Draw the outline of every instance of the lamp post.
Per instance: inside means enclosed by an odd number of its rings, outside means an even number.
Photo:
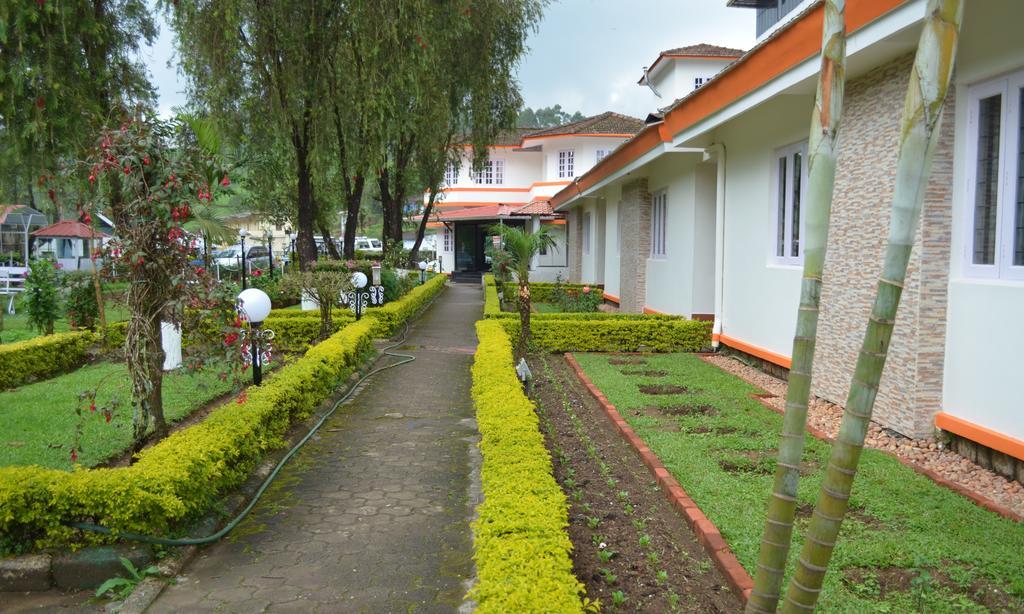
[[[268,253],[268,264],[269,272],[272,279],[274,270],[273,264],[272,243],[273,233],[269,228],[265,230],[264,236],[266,240]]]
[[[377,286],[381,285],[381,270],[382,266],[379,261],[375,261],[371,266],[372,278],[372,285]]]
[[[421,286],[425,281],[425,274],[427,267],[427,261],[421,261],[417,264],[420,270],[420,280]]]
[[[361,318],[363,305],[363,295],[362,291],[366,286],[368,281],[366,275],[359,270],[352,275],[351,281],[355,289],[355,305],[354,303],[356,319],[357,321]]]
[[[247,288],[246,260],[245,238],[247,235],[247,231],[243,228],[239,228],[238,234],[240,239],[241,257],[241,279],[243,291]]]
[[[265,292],[256,288],[242,290],[237,299],[240,315],[243,315],[249,324],[250,357],[253,370],[253,384],[259,386],[262,382],[262,375],[261,371],[262,361],[260,345],[260,340],[264,333],[269,333],[268,338],[274,334],[270,331],[260,331],[261,325],[271,311],[271,300]]]

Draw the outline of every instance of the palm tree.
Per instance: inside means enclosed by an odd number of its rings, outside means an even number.
[[[805,219],[803,276],[783,425],[773,489],[769,503],[752,593],[745,608],[748,613],[776,612],[791,542],[797,502],[797,492],[806,425],[828,231],[835,179],[837,142],[844,96],[846,73],[845,0],[826,0],[824,10],[821,67],[809,137],[808,202]]]
[[[963,11],[963,0],[928,0],[926,16],[909,82],[902,119],[889,237],[872,311],[857,362],[838,436],[835,440],[805,541],[783,605],[783,612],[809,612],[815,607],[848,504],[890,342],[929,177],[944,104],[952,75]]]
[[[530,322],[531,306],[529,280],[530,265],[534,256],[548,249],[556,249],[555,241],[546,226],[532,232],[515,227],[503,225],[495,225],[490,228],[491,232],[502,237],[502,250],[509,256],[518,284],[518,306],[520,317],[520,333],[517,353],[519,357],[525,356],[530,336]]]

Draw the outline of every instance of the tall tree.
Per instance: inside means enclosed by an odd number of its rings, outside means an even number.
[[[177,34],[177,48],[190,79],[193,98],[215,117],[228,118],[257,139],[288,144],[295,194],[295,215],[298,234],[297,250],[301,268],[318,258],[315,237],[318,216],[314,192],[314,170],[316,118],[322,87],[320,80],[325,70],[324,49],[330,46],[329,30],[324,27],[342,7],[340,3],[321,0],[297,4],[286,0],[255,1],[251,0],[211,0],[195,2],[163,2],[170,9],[172,26]]]
[[[845,514],[885,363],[928,182],[943,109],[953,70],[963,11],[963,0],[928,0],[924,24],[910,77],[901,126],[889,237],[873,306],[851,384],[839,433],[834,442],[825,475],[794,576],[790,582],[783,607],[786,612],[811,612],[816,605]]]
[[[145,0],[69,0],[61,2],[0,2],[0,149],[4,152],[0,160],[0,199],[35,203],[37,189],[48,196],[39,206],[59,215],[69,209],[57,198],[64,191],[76,199],[80,186],[58,186],[54,178],[61,172],[60,165],[81,158],[115,107],[153,103],[154,93],[138,54],[141,44],[152,44],[158,32]]]
[[[529,107],[525,107],[519,111],[517,125],[518,127],[529,128],[545,128],[552,127],[584,119],[583,114],[578,111],[571,114],[563,110],[560,104],[555,104],[554,106],[534,109]]]
[[[780,595],[792,537],[811,383],[822,283],[835,178],[836,155],[846,76],[845,0],[826,0],[824,7],[821,65],[809,136],[808,196],[803,213],[806,227],[803,237],[804,253],[803,274],[784,418],[774,482],[752,592],[746,607],[747,613],[775,612]]]

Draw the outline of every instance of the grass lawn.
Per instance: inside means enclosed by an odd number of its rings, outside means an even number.
[[[996,610],[1024,611],[1024,527],[979,507],[876,450],[864,450],[846,518],[818,611],[841,612],[947,612]],[[581,366],[719,529],[747,571],[754,574],[783,418],[748,396],[758,389],[690,354],[644,355],[646,364],[608,364],[613,355],[577,354]],[[808,435],[803,459],[807,467],[799,488],[800,513],[789,567],[799,552],[831,447]],[[644,394],[640,386],[667,384],[688,388],[678,394]]]
[[[16,315],[5,314],[3,320],[3,328],[0,332],[0,344],[13,343],[35,338],[41,334],[29,324],[27,309],[16,302]],[[106,317],[108,322],[114,322],[128,319],[129,313],[127,308],[122,302],[108,299],[106,306]],[[65,332],[71,329],[66,319],[62,317],[55,322],[54,332]],[[0,297],[2,308],[6,310],[7,302],[5,297]]]
[[[75,412],[79,393],[99,384],[97,406],[101,407],[115,396],[122,402],[110,423],[106,424],[101,412],[85,415],[78,463],[88,467],[120,455],[131,443],[131,422],[130,381],[124,364],[100,363],[81,368],[71,373],[9,391],[0,392],[0,466],[36,464],[57,469],[71,469],[70,451],[78,418]],[[192,374],[177,372],[164,376],[163,387],[165,417],[172,422],[181,420],[212,399],[230,390],[230,384],[219,380],[215,371]]]
[[[538,313],[562,313],[563,311],[560,306],[555,304],[538,302],[539,303],[532,303],[533,306]]]

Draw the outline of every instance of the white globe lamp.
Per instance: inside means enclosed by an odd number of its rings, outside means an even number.
[[[352,283],[355,288],[360,289],[365,288],[367,284],[367,276],[363,273],[361,271],[357,271],[352,275],[351,280]]]
[[[246,317],[248,321],[254,324],[260,324],[267,318],[271,310],[271,298],[263,291],[256,288],[249,288],[241,292],[238,296],[239,308]]]

